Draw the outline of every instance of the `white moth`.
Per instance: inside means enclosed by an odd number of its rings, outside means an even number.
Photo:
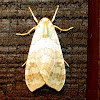
[[[46,84],[47,85],[52,88],[58,91],[60,91],[62,88],[65,82],[65,80],[66,74],[64,60],[58,37],[56,33],[55,28],[59,29],[61,31],[67,31],[73,28],[74,27],[72,27],[68,29],[62,29],[57,26],[53,25],[52,23],[54,20],[59,7],[58,5],[57,8],[53,17],[51,21],[47,18],[46,17],[42,18],[38,23],[38,21],[34,15],[30,7],[29,8],[32,15],[37,24],[38,25],[34,27],[27,33],[23,34],[17,33],[17,35],[19,35],[23,36],[28,34],[34,30],[36,30],[35,31],[31,44],[29,52],[27,61],[22,65],[25,65],[26,63],[25,74],[25,80],[28,87],[31,92],[32,92]],[[66,61],[65,62],[68,65]]]

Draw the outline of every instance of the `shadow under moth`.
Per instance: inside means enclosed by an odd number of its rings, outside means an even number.
[[[57,34],[55,30],[55,28],[59,29],[61,31],[68,31],[74,27],[70,27],[69,29],[62,29],[55,25],[53,25],[53,22],[54,20],[59,7],[58,5],[57,8],[53,17],[51,21],[47,18],[45,17],[43,18],[38,22],[37,18],[35,17],[33,12],[29,6],[29,9],[34,19],[37,24],[37,26],[36,26],[31,29],[26,33],[22,34],[18,33],[15,35],[19,35],[24,36],[29,34],[34,30],[35,30],[30,47],[30,49],[28,55],[27,61],[22,65],[23,67],[26,63],[25,72],[25,80],[28,87],[31,92],[32,92],[46,84],[47,85],[52,88],[58,91],[60,91],[62,89],[65,82],[66,74],[65,66],[64,62],[69,66],[67,62],[65,61],[63,57],[61,48]]]

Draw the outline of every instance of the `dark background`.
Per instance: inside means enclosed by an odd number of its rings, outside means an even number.
[[[0,5],[0,100],[86,100],[86,88],[87,68],[87,41],[88,19],[88,5],[87,0],[1,0]],[[65,60],[69,63],[70,67],[69,69],[66,65],[66,82],[63,88],[60,92],[57,92],[47,86],[46,85],[39,89],[33,92],[34,93],[30,92],[26,85],[25,81],[24,72],[24,66],[22,69],[21,65],[26,61],[28,52],[32,38],[34,31],[33,33],[29,35],[24,37],[18,36],[16,36],[16,33],[19,32],[23,33],[26,32],[36,25],[28,8],[30,6],[38,20],[45,16],[51,19],[54,14],[57,5],[61,6],[60,7],[56,16],[56,20],[52,23],[62,28],[68,28],[73,26],[75,28],[74,29],[68,32],[61,32],[61,34],[59,30],[55,30],[57,31],[61,46],[64,57]]]
[[[100,100],[100,63],[98,63],[100,60],[100,49],[99,45],[100,43],[100,39],[99,41],[100,37],[98,36],[100,36],[99,32],[100,28],[99,23],[100,18],[99,16],[100,12],[99,14],[100,8],[100,0],[88,0],[88,40],[87,55],[88,55],[87,58],[88,59],[87,62],[88,60],[87,67],[87,89],[86,89],[87,91],[86,92],[87,100]]]

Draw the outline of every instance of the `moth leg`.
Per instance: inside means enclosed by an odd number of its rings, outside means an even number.
[[[71,27],[67,29],[62,29],[55,25],[53,26],[61,31],[68,31],[74,28],[75,27]]]
[[[22,67],[26,65],[25,64],[28,62],[26,60],[25,62],[22,66]]]
[[[28,32],[23,34],[17,33],[15,34],[18,35],[24,36],[29,34],[34,30],[36,29],[36,25],[35,27],[31,28]]]
[[[57,6],[54,16],[53,14],[52,22],[53,22],[57,13],[59,6],[58,4]]]
[[[64,59],[65,64],[69,67],[69,65]]]

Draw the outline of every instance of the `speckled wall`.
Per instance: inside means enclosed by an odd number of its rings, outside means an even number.
[[[0,100],[86,100],[86,88],[87,68],[87,41],[88,19],[88,1],[86,0],[1,0],[0,3]],[[64,57],[64,59],[68,62],[70,66],[69,69],[66,65],[66,80],[65,84],[63,88],[60,92],[57,92],[47,86],[46,85],[39,89],[33,92],[34,93],[30,92],[26,85],[25,81],[24,72],[25,67],[22,68],[21,66],[26,60],[32,38],[34,32],[31,34],[23,37],[19,36],[16,36],[16,33],[20,32],[22,33],[26,32],[36,25],[28,8],[30,6],[32,10],[33,10],[35,15],[39,20],[43,17],[45,16],[51,19],[55,11],[57,5],[61,6],[60,7],[56,16],[56,20],[52,23],[62,28],[68,28],[73,26],[75,28],[74,29],[67,32],[60,32],[59,30],[55,30],[57,31],[61,46]]]

